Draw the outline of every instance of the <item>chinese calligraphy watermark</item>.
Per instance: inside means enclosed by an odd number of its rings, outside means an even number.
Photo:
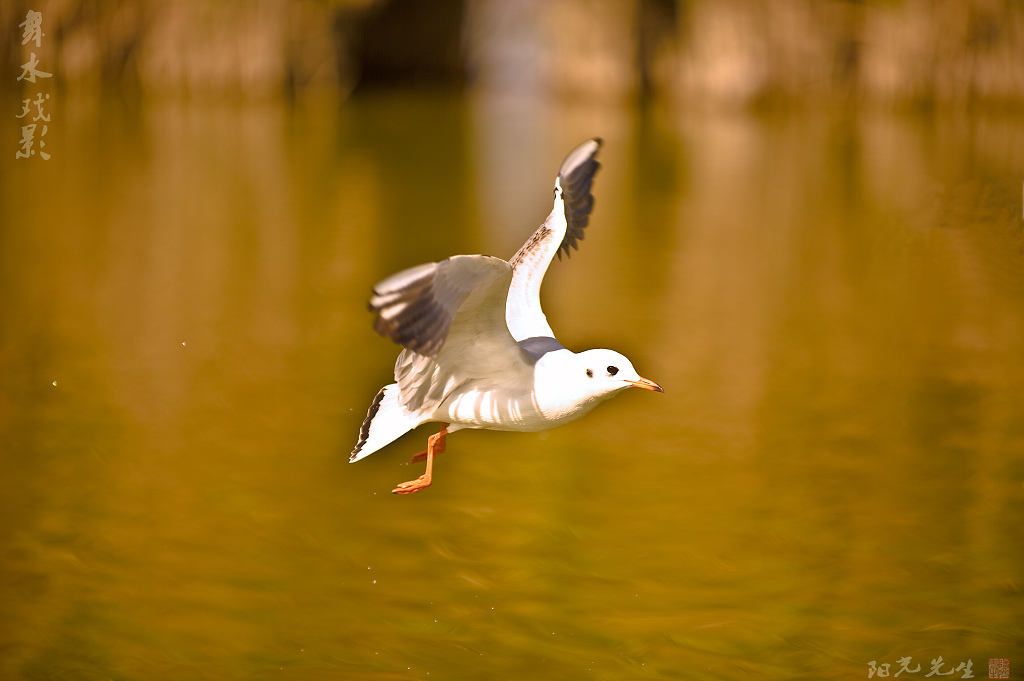
[[[21,44],[25,45],[29,42],[34,40],[37,47],[41,47],[41,39],[44,34],[42,32],[42,13],[29,10],[25,20],[18,27],[24,27],[24,30]]]
[[[38,63],[35,53],[30,53],[30,57],[29,61],[21,65],[23,72],[17,79],[18,81],[25,80],[28,82],[35,83],[37,77],[43,78],[52,77],[52,73],[44,72],[37,69]]]
[[[914,663],[912,656],[906,656],[897,660],[895,670],[891,663],[880,663],[875,660],[868,662],[868,678],[895,678],[905,673],[909,675],[921,673],[923,669],[920,662]],[[957,673],[961,674],[952,678],[967,679],[977,678],[973,675],[973,661],[969,659],[954,666],[944,661],[940,655],[930,661],[930,671],[923,674],[924,678],[931,677],[949,676]],[[1006,658],[988,658],[988,679],[1010,679],[1010,660]]]
[[[891,663],[880,664],[874,660],[868,662],[868,678],[878,677],[882,678],[889,677],[895,678],[904,673],[911,674],[916,674],[922,671],[922,667],[919,662],[912,668],[913,659],[910,655],[897,660],[898,669],[891,673]],[[965,662],[961,662],[954,668],[952,664],[948,663],[948,671],[942,671],[947,665],[940,654],[937,658],[931,660],[930,669],[923,677],[947,676],[957,673],[962,673],[959,677],[953,678],[968,679],[975,678],[973,674],[973,662],[970,658]]]
[[[23,120],[24,124],[21,128],[21,138],[18,149],[15,154],[16,159],[27,159],[37,154],[43,160],[49,160],[52,156],[43,150],[46,144],[44,138],[48,131],[49,116],[44,109],[44,104],[51,96],[38,91],[34,100],[30,97],[22,100],[22,112],[14,117]],[[37,47],[41,47],[44,34],[42,28],[43,17],[41,12],[29,10],[24,21],[17,26],[23,29],[21,44],[25,46],[32,42]],[[37,83],[37,79],[51,78],[53,74],[40,69],[38,60],[35,52],[30,52],[28,61],[21,65],[22,73],[17,78],[17,82]],[[29,119],[34,104],[34,115]]]

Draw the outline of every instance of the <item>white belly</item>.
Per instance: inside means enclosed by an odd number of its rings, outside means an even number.
[[[468,428],[480,428],[496,430],[523,431],[529,432],[544,430],[578,418],[593,407],[595,403],[583,405],[571,410],[543,410],[532,393],[513,393],[497,390],[487,390],[471,389],[451,396],[443,402],[434,414],[433,420],[442,421]]]

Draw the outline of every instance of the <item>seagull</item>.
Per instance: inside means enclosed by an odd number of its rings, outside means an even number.
[[[554,185],[554,207],[543,223],[509,261],[487,255],[460,255],[404,270],[376,284],[369,304],[376,332],[403,346],[394,368],[395,382],[378,391],[362,424],[350,463],[376,452],[423,423],[440,422],[440,431],[428,437],[427,449],[411,457],[410,462],[427,461],[424,474],[391,490],[397,494],[412,494],[432,485],[433,458],[445,451],[447,435],[463,428],[534,432],[548,429],[582,417],[599,403],[632,386],[663,393],[660,385],[639,375],[627,358],[613,350],[595,349],[574,353],[558,342],[542,310],[539,295],[543,276],[555,255],[570,254],[584,234],[594,202],[591,189],[602,139],[593,137],[575,148],[563,161]]]

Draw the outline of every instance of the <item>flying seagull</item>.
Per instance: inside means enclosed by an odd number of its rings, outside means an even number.
[[[575,148],[562,163],[554,188],[554,207],[545,221],[509,261],[485,255],[459,255],[399,272],[376,285],[368,307],[376,314],[374,330],[403,346],[394,369],[395,382],[381,389],[371,404],[350,457],[352,463],[374,453],[423,423],[441,422],[441,430],[428,438],[427,448],[409,461],[426,461],[426,473],[393,489],[392,493],[411,494],[431,485],[433,457],[445,451],[447,434],[463,428],[537,432],[577,419],[601,402],[632,386],[663,393],[660,385],[640,376],[626,357],[612,350],[594,349],[575,354],[556,340],[540,305],[539,293],[543,277],[555,254],[569,253],[583,237],[594,201],[590,187],[600,164],[594,159],[603,141],[594,137]]]

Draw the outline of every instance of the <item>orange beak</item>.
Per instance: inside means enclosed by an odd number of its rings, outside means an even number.
[[[627,381],[632,386],[658,392],[664,392],[661,386],[656,383],[645,378],[641,377],[636,381]]]

